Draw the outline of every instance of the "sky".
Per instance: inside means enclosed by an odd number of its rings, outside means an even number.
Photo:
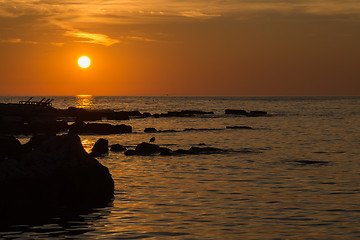
[[[360,0],[191,0],[186,1],[160,0],[0,0],[0,95],[76,95],[80,94],[99,95],[360,95]],[[78,58],[85,55],[92,60],[89,68],[80,68],[77,63]]]

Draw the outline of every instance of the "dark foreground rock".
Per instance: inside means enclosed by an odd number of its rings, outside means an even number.
[[[0,189],[1,193],[0,202],[0,218],[2,219],[15,214],[20,215],[24,212],[31,211],[36,213],[50,209],[68,208],[89,207],[99,207],[107,205],[113,196],[114,190],[114,182],[110,174],[108,169],[88,154],[85,151],[78,136],[73,134],[66,134],[68,135],[43,137],[43,141],[37,140],[35,144],[31,147],[18,146],[19,155],[13,156],[3,152],[0,162]]]

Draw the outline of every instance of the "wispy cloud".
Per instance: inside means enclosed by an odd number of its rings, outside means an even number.
[[[126,39],[135,40],[143,41],[148,42],[158,42],[158,40],[145,37],[141,36],[129,36],[125,37]]]
[[[77,40],[77,42],[82,42],[87,43],[98,44],[108,46],[110,46],[116,43],[119,43],[120,41],[116,39],[113,39],[103,34],[94,33],[90,33],[84,32],[77,30],[69,30],[65,32],[66,37],[67,36],[74,37],[82,39],[83,40]]]
[[[13,44],[19,43],[34,44],[39,44],[38,42],[32,41],[25,41],[19,38],[12,38],[10,39],[0,39],[0,42],[5,43],[15,43]]]
[[[207,18],[218,17],[222,15],[220,14],[212,14],[204,13],[200,11],[190,10],[192,11],[185,11],[181,12],[181,15],[186,17],[195,18]]]

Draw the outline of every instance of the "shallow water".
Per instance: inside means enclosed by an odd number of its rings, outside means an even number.
[[[97,159],[109,169],[116,183],[115,198],[109,207],[78,214],[66,214],[41,221],[21,224],[0,229],[0,238],[23,238],[124,239],[349,239],[360,238],[360,228],[358,222],[360,211],[360,120],[360,97],[113,97],[69,96],[65,97],[54,97],[54,106],[60,108],[75,106],[96,109],[137,110],[142,112],[159,113],[187,109],[214,111],[214,115],[186,118],[148,118],[125,121],[107,121],[116,124],[124,123],[132,126],[135,133],[103,136],[95,135],[80,136],[84,146],[88,151],[99,137],[107,138],[110,144],[118,143],[131,148],[143,141],[148,141],[152,136],[156,137],[156,144],[173,149],[187,149],[193,146],[208,146],[229,150],[225,153],[175,156],[126,156],[122,153],[113,153]],[[266,110],[271,115],[264,117],[249,117],[225,115],[224,109]],[[154,127],[159,130],[176,130],[179,132],[143,133],[145,127]],[[13,102],[26,99],[26,97],[0,97],[1,102]],[[226,129],[226,126],[249,126],[254,129]],[[182,131],[186,128],[210,130]],[[29,137],[19,136],[23,142]]]

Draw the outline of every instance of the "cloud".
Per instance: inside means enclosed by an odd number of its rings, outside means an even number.
[[[186,17],[195,18],[207,18],[218,17],[222,15],[220,14],[209,14],[198,11],[190,10],[191,11],[187,11],[181,12],[181,15]]]
[[[39,44],[38,42],[32,41],[25,41],[19,38],[12,38],[10,39],[3,39],[1,40],[0,38],[0,42],[5,43],[15,43],[13,44],[19,43],[34,44]]]
[[[78,42],[90,43],[94,44],[98,44],[107,46],[111,46],[112,45],[120,42],[119,40],[115,39],[113,39],[103,34],[94,33],[90,33],[84,32],[77,30],[69,30],[65,32],[65,36],[69,36],[79,38],[84,40],[78,40]]]
[[[140,36],[127,36],[126,39],[135,40],[150,42],[158,42],[158,40],[153,39]]]

